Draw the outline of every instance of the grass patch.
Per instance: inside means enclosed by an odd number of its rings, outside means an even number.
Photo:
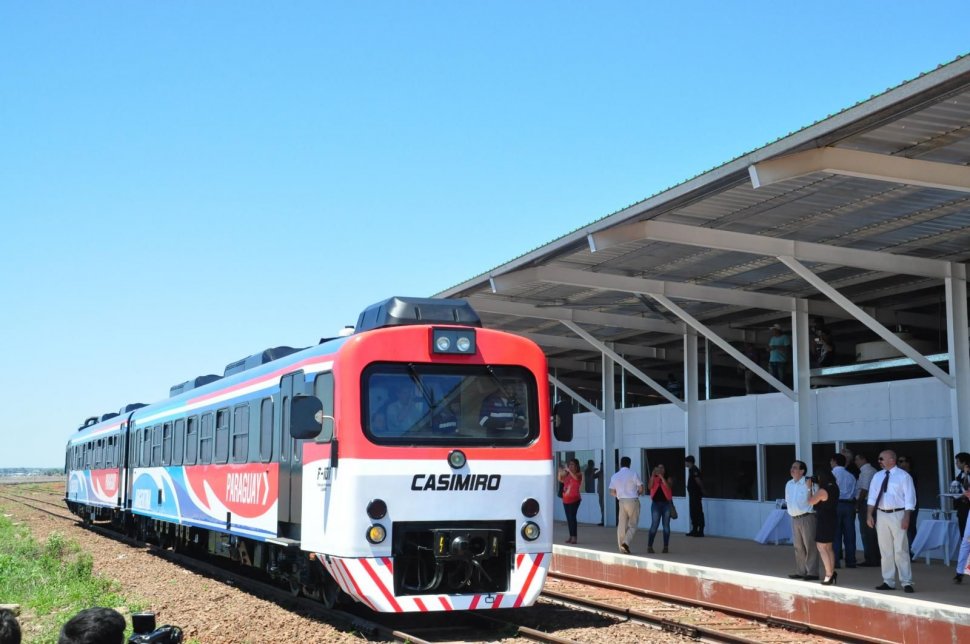
[[[80,610],[94,606],[119,607],[127,605],[123,597],[119,594],[116,582],[93,575],[93,561],[89,553],[83,552],[78,544],[54,531],[42,545],[34,540],[26,527],[14,525],[9,518],[0,515],[0,603],[19,603],[22,608],[20,619],[25,641],[43,644],[56,643],[61,625]],[[131,611],[139,607],[130,606]]]

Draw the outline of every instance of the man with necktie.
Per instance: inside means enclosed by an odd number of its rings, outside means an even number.
[[[867,525],[876,529],[880,552],[883,583],[876,587],[877,590],[895,590],[897,572],[905,593],[914,593],[907,531],[910,520],[916,520],[913,516],[916,500],[914,484],[909,474],[896,465],[896,453],[891,450],[883,450],[878,460],[883,469],[875,474],[869,489],[867,504]]]

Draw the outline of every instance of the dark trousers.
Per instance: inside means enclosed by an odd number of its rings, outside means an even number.
[[[868,527],[867,522],[867,510],[865,500],[858,503],[858,519],[860,532],[863,545],[865,561],[867,565],[878,565],[881,561],[881,556],[879,548],[877,534],[875,528]]]
[[[659,528],[662,522],[663,530],[663,542],[665,547],[668,546],[670,538],[670,513],[671,501],[659,501],[653,500],[651,507],[651,516],[652,520],[648,540],[648,546],[652,547]]]
[[[701,494],[689,494],[689,510],[691,526],[691,532],[696,533],[703,533],[705,524]]]
[[[844,502],[840,500],[837,504],[836,513],[836,532],[834,544],[834,551],[836,566],[840,560],[844,548],[846,566],[856,566],[856,559],[855,502]]]
[[[581,500],[574,503],[563,503],[569,533],[570,537],[576,538],[577,534],[577,515]]]

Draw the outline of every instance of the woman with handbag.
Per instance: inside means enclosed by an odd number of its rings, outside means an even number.
[[[580,465],[578,459],[569,459],[566,468],[559,468],[559,480],[562,485],[562,498],[564,510],[566,516],[569,535],[565,543],[570,544],[577,544],[577,514],[581,499],[581,485],[583,478],[583,474],[580,469]]]
[[[648,553],[655,553],[653,545],[661,520],[663,524],[663,553],[669,553],[670,527],[671,514],[674,509],[672,497],[671,481],[665,477],[665,466],[661,464],[653,469],[649,483],[649,494],[652,500],[651,509],[652,520],[648,540]]]

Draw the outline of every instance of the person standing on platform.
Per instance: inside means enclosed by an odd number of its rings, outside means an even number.
[[[793,463],[790,470],[792,479],[787,482],[785,492],[786,506],[792,522],[792,538],[795,554],[795,573],[788,575],[792,579],[818,580],[819,553],[816,544],[816,516],[813,507],[807,502],[814,491],[806,486],[804,480],[807,470],[806,464],[799,460]]]
[[[787,383],[787,372],[791,342],[787,335],[783,333],[780,325],[776,324],[772,326],[772,336],[769,341],[768,345],[769,355],[769,373],[774,377],[783,383]]]
[[[620,551],[626,554],[630,554],[630,546],[638,526],[640,510],[640,502],[639,497],[644,493],[644,487],[639,475],[630,469],[631,461],[630,457],[625,456],[620,459],[620,470],[612,476],[609,486],[611,495],[618,500],[619,508],[617,531],[618,544]]]
[[[959,533],[962,537],[954,582],[958,584],[962,583],[966,569],[968,552],[970,554],[970,531],[968,531],[968,514],[970,514],[970,453],[960,452],[955,457],[957,472],[954,482],[963,495],[953,501],[957,514]]]
[[[910,475],[896,465],[896,453],[891,450],[885,450],[879,454],[879,462],[883,469],[874,476],[868,493],[867,510],[867,524],[876,529],[880,551],[883,583],[876,587],[877,590],[895,590],[897,572],[905,593],[914,593],[909,543],[906,533],[915,507],[915,489]]]
[[[855,463],[853,450],[847,447],[843,447],[840,452],[845,458],[846,463],[845,468],[854,478],[859,479],[860,471]]]
[[[685,536],[698,537],[704,537],[705,522],[702,502],[704,494],[704,488],[700,470],[695,464],[696,462],[694,456],[688,455],[685,459],[685,466],[688,471],[687,478],[687,488],[689,499],[689,510],[691,526],[691,531]]]
[[[860,472],[857,484],[857,499],[856,504],[859,528],[864,550],[865,561],[857,564],[858,566],[869,567],[881,567],[878,541],[875,529],[867,525],[867,508],[868,494],[872,480],[877,472],[864,453],[855,454],[855,462]]]
[[[659,528],[662,522],[663,528],[663,553],[669,553],[670,527],[672,500],[672,490],[671,479],[666,478],[665,465],[659,464],[653,470],[649,483],[649,495],[651,499],[651,525],[648,540],[648,553],[655,553],[653,545]]]
[[[806,489],[815,491],[806,502],[815,507],[817,519],[816,528],[816,545],[825,570],[825,578],[820,582],[824,585],[832,585],[837,583],[836,560],[833,548],[833,543],[836,535],[837,517],[837,510],[839,495],[839,490],[834,478],[829,470],[821,468],[817,476],[817,488],[811,479],[806,481]]]
[[[957,471],[954,481],[957,485],[957,490],[966,491],[970,486],[970,453],[965,452],[961,452],[955,455],[955,463]],[[961,535],[964,533],[970,511],[970,499],[965,495],[954,500],[954,509],[956,510],[959,530]]]
[[[961,584],[963,580],[964,575],[967,574],[968,562],[970,558],[970,522],[967,523],[962,534],[961,544],[957,560],[956,573],[953,579],[954,583]],[[970,487],[963,488],[963,499],[970,501]]]
[[[568,528],[569,536],[565,542],[566,544],[577,544],[577,515],[581,500],[581,489],[583,478],[578,459],[573,458],[568,461],[565,468],[560,467],[558,478],[563,487],[562,499]]]
[[[832,456],[830,462],[832,473],[839,490],[839,496],[836,511],[836,528],[834,538],[834,559],[836,568],[841,567],[840,561],[844,550],[845,564],[846,568],[856,568],[856,534],[855,530],[856,492],[856,479],[846,470],[846,460],[844,454],[840,453]]]
[[[910,546],[914,543],[917,532],[917,526],[919,511],[918,487],[919,487],[917,475],[913,468],[913,462],[911,457],[899,455],[897,459],[897,465],[908,473],[912,478],[914,487],[917,491],[916,501],[911,520],[907,531],[907,535]],[[913,553],[910,549],[910,558],[913,559]]]
[[[602,461],[595,471],[596,487],[596,491],[598,498],[599,506],[601,514],[601,519],[598,525],[603,527],[605,523],[604,492],[604,475]]]

